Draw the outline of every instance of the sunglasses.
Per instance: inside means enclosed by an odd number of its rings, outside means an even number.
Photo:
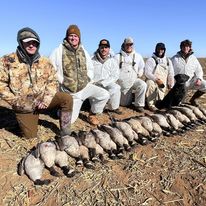
[[[28,42],[24,42],[25,45],[30,46],[30,45],[37,46],[38,44],[39,43],[33,40],[32,40]]]

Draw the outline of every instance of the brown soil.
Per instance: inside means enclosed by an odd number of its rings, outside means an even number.
[[[205,125],[200,126],[193,130],[187,132],[181,136],[175,136],[169,137],[161,136],[157,142],[145,146],[139,145],[132,151],[125,154],[125,159],[117,160],[110,160],[104,165],[97,163],[95,170],[91,170],[83,168],[76,168],[79,172],[75,177],[71,178],[63,176],[59,178],[52,177],[46,169],[42,178],[48,178],[53,180],[49,186],[34,186],[32,182],[24,175],[19,177],[16,171],[18,162],[32,146],[36,145],[39,140],[26,140],[19,137],[18,132],[18,127],[14,115],[10,110],[5,108],[5,103],[1,101],[0,114],[1,135],[0,142],[0,174],[0,205],[23,206],[41,205],[56,206],[86,206],[90,205],[105,206],[121,205],[132,206],[206,206],[206,136]],[[40,140],[46,140],[54,137],[58,131],[58,120],[53,119],[45,115],[41,115],[40,118],[38,135]],[[73,130],[88,130],[93,127],[83,119],[89,113],[82,111],[81,116],[73,126]],[[112,115],[118,119],[124,119],[131,116],[140,115],[131,109],[121,107],[122,115]],[[98,117],[101,123],[110,123],[109,116],[105,113]],[[201,99],[202,105],[206,107],[206,96]],[[206,59],[200,59],[202,65],[206,69]],[[74,160],[70,159],[69,164],[74,167]]]

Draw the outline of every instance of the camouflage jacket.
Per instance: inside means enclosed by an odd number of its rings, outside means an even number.
[[[78,92],[84,88],[85,88],[89,81],[89,79],[87,75],[87,69],[85,52],[81,46],[79,46],[77,50],[74,51],[69,44],[65,41],[65,45],[63,48],[63,54],[62,59],[64,80],[63,82],[63,86],[68,90],[73,93],[74,93]]]
[[[35,104],[37,101],[41,101],[48,106],[57,91],[57,85],[56,73],[52,65],[48,59],[44,57],[41,57],[31,65],[25,63],[20,60],[16,53],[12,53],[12,54],[4,56],[0,60],[0,97],[11,105],[15,111],[24,112],[32,112],[35,108]]]

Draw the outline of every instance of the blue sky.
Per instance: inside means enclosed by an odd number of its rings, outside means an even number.
[[[65,32],[70,24],[77,24],[81,31],[82,43],[91,55],[96,49],[100,40],[104,38],[108,39],[115,53],[119,51],[124,38],[130,36],[134,38],[136,51],[146,57],[150,56],[153,53],[156,43],[161,42],[166,43],[167,53],[168,57],[174,55],[179,49],[179,45],[182,40],[189,39],[193,42],[193,49],[197,57],[206,57],[206,28],[205,24],[206,16],[206,0],[174,0],[170,1],[162,0],[106,0],[102,1],[94,0],[37,0],[34,1],[22,0],[1,1],[0,23],[1,27],[0,50],[0,56],[15,51],[17,45],[16,36],[19,29],[27,26],[32,28],[39,34],[41,41],[40,54],[48,56],[52,50],[60,44],[65,36]]]

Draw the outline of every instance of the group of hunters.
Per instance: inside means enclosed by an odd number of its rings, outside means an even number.
[[[40,39],[37,33],[32,29],[27,27],[19,30],[17,36],[18,46],[15,52],[4,56],[0,58],[0,98],[8,103],[16,114],[16,118],[20,127],[23,137],[28,138],[37,138],[38,120],[40,114],[46,110],[58,109],[61,136],[68,135],[71,133],[71,124],[75,122],[79,115],[83,102],[88,99],[91,107],[87,121],[94,125],[98,125],[99,121],[96,115],[102,113],[104,109],[118,114],[122,114],[118,106],[128,106],[134,103],[134,110],[141,113],[144,112],[145,107],[152,111],[156,111],[156,102],[164,98],[166,92],[172,88],[175,83],[174,76],[178,74],[185,74],[189,76],[189,80],[185,84],[186,90],[196,90],[190,101],[191,104],[197,105],[197,99],[206,92],[206,82],[203,78],[203,70],[198,60],[193,53],[191,40],[185,40],[180,43],[180,51],[170,59],[166,56],[166,48],[164,43],[157,43],[154,52],[151,57],[144,62],[143,57],[135,51],[134,44],[134,40],[130,37],[124,39],[119,53],[113,54],[110,48],[110,42],[106,39],[102,39],[92,57],[87,52],[81,42],[81,35],[80,30],[77,25],[70,25],[62,42],[51,54],[49,58],[43,57],[39,54]]]

